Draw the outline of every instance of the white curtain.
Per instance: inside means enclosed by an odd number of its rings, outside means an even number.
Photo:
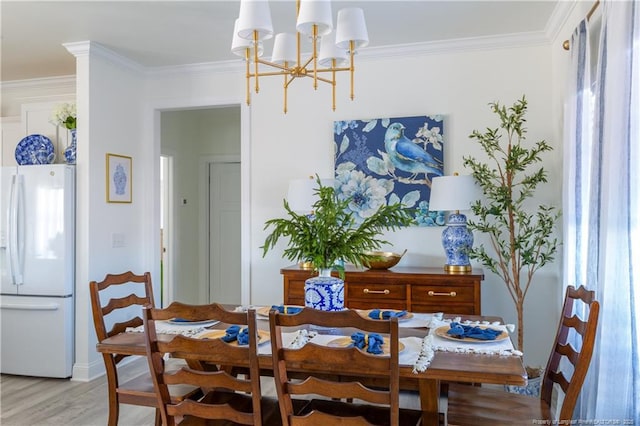
[[[588,22],[582,21],[574,33],[571,48],[571,73],[565,113],[564,170],[564,285],[583,285],[594,290],[601,304],[600,325],[593,358],[574,418],[586,420],[616,420],[624,424],[640,424],[640,283],[638,272],[640,261],[639,195],[640,105],[640,4],[636,1],[605,1],[601,4],[602,20],[598,44],[592,47],[589,41]],[[597,58],[594,73],[591,69],[591,58]]]

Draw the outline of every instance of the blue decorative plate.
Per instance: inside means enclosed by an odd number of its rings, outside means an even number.
[[[16,160],[19,165],[46,164],[52,164],[55,158],[54,147],[52,141],[46,136],[38,134],[33,134],[25,137],[16,145],[15,156]]]

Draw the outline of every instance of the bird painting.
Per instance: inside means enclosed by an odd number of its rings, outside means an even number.
[[[389,125],[385,133],[384,142],[385,149],[393,165],[398,169],[413,174],[412,179],[419,173],[424,173],[425,175],[431,175],[442,176],[442,162],[408,138],[404,134],[405,127],[402,123],[396,122]]]
[[[356,218],[364,219],[370,214],[370,210],[374,205],[402,203],[405,207],[414,209],[414,226],[441,226],[445,224],[444,212],[429,211],[430,192],[432,177],[442,176],[444,171],[443,156],[445,145],[444,120],[441,115],[423,115],[407,117],[386,117],[334,122],[334,141],[335,181],[339,196],[355,200],[348,205]]]

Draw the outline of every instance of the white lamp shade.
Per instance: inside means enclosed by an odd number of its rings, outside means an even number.
[[[335,33],[330,33],[321,39],[319,56],[318,61],[322,67],[330,67],[332,64],[332,59],[336,59],[336,67],[346,66],[348,63],[348,56],[345,49],[338,48],[335,44]]]
[[[258,32],[258,40],[270,39],[273,35],[273,29],[269,5],[267,0],[241,0],[237,32],[240,38],[249,40],[253,40],[254,36],[254,31]]]
[[[368,45],[369,40],[363,10],[359,8],[346,8],[338,11],[336,35],[336,45],[339,47],[347,50],[350,49],[350,41],[354,41],[354,50]]]
[[[314,195],[315,191],[316,183],[315,179],[308,178],[306,179],[296,179],[289,182],[287,197],[287,202],[289,203],[289,207],[295,212],[302,213],[310,213],[313,209],[313,205],[318,197]]]
[[[313,25],[317,25],[317,35],[322,36],[331,32],[333,28],[331,5],[330,0],[301,0],[296,26],[297,31],[301,33],[309,36],[313,35]]]
[[[274,43],[273,54],[271,62],[278,64],[282,64],[286,61],[293,64],[297,59],[296,35],[288,33],[280,33],[275,36]]]
[[[235,20],[231,52],[234,54],[240,56],[244,58],[246,55],[246,50],[247,48],[251,49],[250,54],[250,60],[253,56],[253,41],[245,39],[239,37],[237,29],[238,25],[238,19]],[[260,40],[258,43],[258,56],[262,56],[263,52],[263,45]]]
[[[450,211],[469,210],[472,203],[481,198],[481,192],[472,175],[455,175],[453,176],[444,176],[434,177],[432,181],[429,205],[429,211]]]
[[[294,212],[308,214],[313,211],[313,206],[319,198],[317,193],[318,185],[315,178],[311,177],[312,178],[290,180],[287,195],[287,201],[290,207]],[[321,184],[326,187],[334,185],[334,179],[321,179]]]

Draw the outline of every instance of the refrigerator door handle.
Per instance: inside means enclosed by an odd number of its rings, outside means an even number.
[[[57,310],[61,307],[59,305],[54,303],[49,304],[0,304],[0,309],[17,310],[27,310],[32,311],[37,310],[41,311],[45,310],[50,311]]]
[[[9,242],[8,246],[10,275],[14,285],[23,285],[23,263],[22,261],[24,248],[23,235],[23,218],[24,202],[23,195],[22,180],[20,175],[13,175],[12,179],[9,206],[8,225]]]
[[[16,285],[15,276],[16,263],[17,237],[16,233],[17,225],[17,205],[16,200],[17,196],[16,191],[17,191],[16,184],[16,175],[12,175],[11,180],[9,198],[9,204],[7,222],[8,246],[7,244],[9,274],[13,285]]]

